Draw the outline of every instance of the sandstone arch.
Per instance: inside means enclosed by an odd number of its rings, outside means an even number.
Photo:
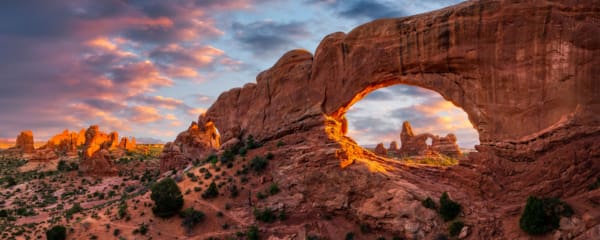
[[[537,153],[545,151],[551,146],[572,138],[598,135],[600,102],[600,83],[594,79],[600,74],[600,50],[598,8],[594,1],[538,1],[514,3],[507,1],[479,1],[464,3],[429,13],[404,18],[376,20],[358,27],[349,33],[333,33],[324,38],[313,55],[306,50],[294,50],[287,53],[270,69],[258,74],[256,82],[224,92],[205,114],[199,118],[199,123],[211,121],[222,131],[222,142],[250,133],[260,140],[267,140],[324,126],[327,116],[343,123],[345,111],[355,102],[374,89],[400,83],[431,89],[464,110],[479,134],[481,145],[477,148],[517,161],[535,159]]]
[[[576,211],[597,211],[597,205],[589,200],[598,197],[597,193],[586,194],[586,186],[592,183],[600,170],[600,82],[596,79],[600,74],[600,1],[502,1],[471,1],[437,11],[405,18],[379,20],[360,26],[348,34],[335,33],[325,37],[313,55],[306,50],[293,50],[282,56],[274,66],[258,75],[255,82],[222,93],[214,104],[197,121],[198,127],[211,123],[220,131],[222,144],[251,135],[277,153],[277,159],[271,163],[273,181],[306,199],[291,205],[290,209],[340,211],[359,222],[369,222],[386,230],[407,229],[407,223],[431,224],[433,219],[419,220],[422,215],[420,200],[446,192],[469,208],[464,221],[473,223],[472,239],[516,239],[524,236],[516,220],[519,208],[530,195],[570,198]],[[351,139],[346,137],[347,123],[344,113],[352,103],[374,89],[400,83],[418,86],[433,90],[465,111],[478,131],[481,143],[465,162],[446,168],[413,167],[386,160],[361,148]],[[198,146],[209,146],[209,141],[190,146],[184,137],[193,135],[195,130],[191,127],[166,148],[161,163],[182,158],[181,153],[207,154]],[[585,226],[597,226],[599,221],[595,217]],[[286,143],[280,150],[276,145],[279,140]],[[406,209],[415,210],[409,213],[396,214]]]

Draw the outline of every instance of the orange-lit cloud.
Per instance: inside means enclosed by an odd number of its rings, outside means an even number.
[[[163,118],[159,113],[157,109],[147,106],[135,106],[131,108],[131,117],[128,119],[134,122],[141,123],[151,123],[159,121],[163,119]]]

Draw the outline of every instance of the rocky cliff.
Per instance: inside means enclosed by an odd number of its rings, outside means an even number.
[[[273,164],[270,176],[292,196],[300,196],[301,201],[286,200],[286,207],[291,211],[313,216],[322,212],[335,213],[384,231],[396,231],[410,238],[431,239],[436,231],[445,230],[444,222],[427,213],[419,201],[448,192],[465,207],[462,217],[470,226],[471,239],[515,239],[525,236],[518,228],[518,216],[529,195],[561,197],[573,203],[577,221],[583,220],[582,229],[558,231],[584,239],[599,228],[598,193],[587,194],[586,186],[594,182],[600,171],[600,83],[596,78],[600,75],[600,2],[596,1],[471,1],[429,13],[403,18],[377,20],[360,26],[348,33],[333,33],[323,39],[314,54],[304,50],[294,50],[285,54],[269,69],[259,74],[256,81],[223,93],[198,121],[201,130],[207,123],[219,131],[197,130],[191,127],[172,143],[182,149],[170,148],[165,156],[187,154],[186,161],[205,156],[214,150],[209,132],[219,132],[221,142],[253,136],[264,143],[286,142],[285,150],[277,151],[281,160]],[[351,105],[373,90],[394,84],[408,84],[433,90],[465,111],[479,134],[481,145],[457,166],[436,168],[407,166],[380,157],[363,149],[346,136],[347,122],[344,115]],[[176,166],[171,159],[161,159],[161,165]],[[453,136],[446,136],[442,145],[452,141]],[[277,203],[266,201],[264,205]]]

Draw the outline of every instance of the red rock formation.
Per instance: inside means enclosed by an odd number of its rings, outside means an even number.
[[[34,146],[33,134],[31,130],[25,130],[27,131],[23,131],[17,136],[16,141],[16,145],[12,148],[8,149],[11,150],[15,151],[20,151],[23,153],[33,153],[35,149]]]
[[[450,133],[449,135],[448,133],[446,137],[441,137],[435,136],[432,140],[432,142],[431,149],[436,152],[446,155],[446,156],[457,157],[461,155],[461,152],[459,147],[456,142],[456,137],[454,134]]]
[[[199,124],[194,121],[190,126],[187,131],[180,133],[172,144],[178,148],[173,147],[173,149],[177,149],[181,154],[183,158],[178,157],[176,158],[171,157],[173,154],[165,154],[161,159],[161,166],[184,166],[195,160],[204,160],[211,154],[215,153],[220,148],[220,136],[218,131],[212,122],[200,122],[203,124]],[[161,167],[161,171],[165,169],[170,171],[170,168],[165,168]]]
[[[402,129],[400,135],[401,143],[401,147],[398,153],[402,156],[409,156],[420,155],[424,154],[424,152],[428,147],[426,140],[429,138],[434,138],[434,135],[427,133],[416,135],[414,134],[411,126],[409,122],[405,121],[402,126]]]
[[[465,206],[464,219],[472,228],[471,239],[517,239],[526,237],[518,228],[518,215],[528,195],[552,196],[576,200],[587,207],[575,208],[575,213],[594,211],[593,216],[599,216],[585,190],[600,170],[600,103],[600,81],[596,81],[600,73],[600,28],[597,20],[600,10],[596,1],[561,1],[469,1],[437,11],[410,17],[377,20],[358,27],[347,34],[335,33],[324,38],[313,55],[305,50],[292,50],[281,57],[274,66],[258,75],[256,81],[223,93],[198,121],[202,125],[211,121],[219,130],[223,141],[253,135],[258,141],[267,142],[282,139],[287,143],[282,162],[272,161],[274,181],[297,190],[303,201],[289,207],[302,210],[315,208],[345,212],[350,218],[390,231],[401,231],[410,238],[429,239],[435,234],[446,230],[445,222],[435,222],[435,212],[423,209],[419,201],[429,196],[434,198],[446,191]],[[479,152],[469,154],[469,159],[456,166],[440,169],[412,168],[384,159],[364,150],[344,135],[344,113],[357,101],[373,90],[395,84],[408,84],[433,90],[465,111],[479,134],[481,145],[476,147]],[[194,144],[186,144],[186,153],[206,154],[207,140],[196,149]],[[173,142],[178,147],[190,142],[189,137],[194,130],[190,128]],[[596,217],[587,217],[584,231],[600,224]],[[412,146],[410,151],[417,152],[424,146]]]
[[[46,162],[58,160],[58,156],[54,150],[54,149],[46,147],[42,147],[40,148],[35,150],[31,157],[30,156],[30,161],[39,162]]]
[[[399,155],[405,156],[426,155],[428,151],[434,151],[448,156],[455,157],[459,156],[461,153],[460,149],[456,142],[456,136],[451,133],[444,137],[440,137],[429,133],[426,133],[415,135],[409,122],[405,121],[403,124],[400,136],[401,140],[401,147],[399,151]],[[427,139],[432,139],[432,143],[430,147],[426,143]]]
[[[383,144],[384,143],[380,143],[378,144],[377,144],[374,150],[374,153],[381,156],[387,156],[388,153]]]
[[[122,137],[120,142],[119,143],[119,148],[130,151],[135,150],[136,146],[136,140],[133,136],[132,138]]]
[[[64,130],[63,132],[52,137],[42,148],[47,148],[52,149],[62,154],[69,153],[73,154],[77,152],[78,148],[85,143],[85,139],[84,128],[79,133],[75,132],[69,132],[69,130]]]
[[[171,142],[167,142],[164,146],[160,156],[161,161],[160,162],[160,173],[175,169],[181,169],[189,163],[183,155],[179,147]]]
[[[398,145],[396,141],[392,141],[389,146],[388,152],[395,154],[398,154],[399,152],[399,150]]]
[[[80,172],[89,175],[106,175],[115,174],[117,170],[111,157],[109,150],[115,146],[118,139],[118,134],[114,133],[114,132],[108,135],[100,131],[98,125],[93,125],[86,130],[85,135],[86,140],[83,146],[83,154],[79,168]]]

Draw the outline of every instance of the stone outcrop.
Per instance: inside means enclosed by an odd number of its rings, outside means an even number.
[[[415,135],[409,122],[405,121],[403,123],[400,135],[401,141],[401,147],[399,151],[399,155],[406,156],[427,155],[428,150],[448,156],[455,157],[460,156],[461,152],[460,149],[456,142],[456,136],[451,133],[444,137],[442,137],[428,133],[426,133]],[[427,139],[431,139],[431,147],[427,143]]]
[[[384,143],[380,143],[378,144],[377,144],[374,150],[374,153],[381,156],[386,156],[388,155],[388,151],[385,148],[383,144]]]
[[[79,133],[75,132],[71,132],[68,130],[64,130],[63,132],[52,137],[42,148],[52,149],[59,153],[64,154],[76,154],[79,147],[85,143],[85,129],[82,129]]]
[[[435,136],[432,140],[431,149],[436,152],[443,154],[447,156],[456,157],[461,155],[461,151],[460,148],[456,142],[457,140],[455,135],[451,133],[449,134],[448,134],[444,137]]]
[[[577,214],[594,208],[586,189],[600,170],[600,82],[596,79],[600,72],[600,28],[598,21],[600,10],[597,1],[469,1],[437,11],[410,17],[377,20],[358,27],[348,33],[333,33],[323,39],[313,55],[305,50],[294,50],[286,53],[271,68],[257,75],[256,82],[222,93],[213,105],[197,119],[200,127],[210,122],[220,133],[223,142],[252,135],[259,141],[267,143],[284,139],[286,152],[277,152],[282,160],[269,162],[274,181],[300,194],[301,202],[289,205],[289,212],[318,210],[342,213],[356,221],[388,231],[400,231],[404,236],[432,239],[436,233],[448,231],[443,221],[434,222],[423,211],[420,200],[448,192],[465,207],[463,220],[469,224],[471,239],[517,239],[526,237],[518,228],[518,214],[529,195],[561,197],[581,203],[574,208]],[[479,134],[481,144],[460,165],[444,168],[412,167],[385,159],[363,149],[345,135],[347,123],[344,116],[351,106],[371,91],[394,84],[408,84],[433,90],[465,111]],[[212,151],[209,142],[192,140],[195,134],[205,135],[206,131],[189,128],[173,142],[188,161]],[[440,149],[451,151],[452,136],[446,136],[440,143]],[[166,158],[161,160],[161,165],[184,166]],[[414,153],[424,148],[420,143],[405,149]],[[586,224],[586,230],[600,224],[600,220],[595,219]]]
[[[171,143],[172,147],[166,153],[161,155],[161,172],[172,169],[173,165],[179,167],[184,166],[193,161],[197,161],[206,159],[210,155],[216,152],[220,146],[220,136],[218,131],[212,122],[203,121],[198,123],[194,122],[191,124],[187,131],[180,133],[176,138],[175,142]],[[179,154],[172,153],[172,151],[179,151]]]
[[[47,148],[42,147],[40,148],[35,150],[31,157],[30,156],[30,161],[37,162],[46,162],[58,160],[58,156],[54,149],[46,147]]]
[[[120,142],[119,143],[119,148],[130,151],[135,150],[136,146],[136,139],[133,137],[129,138],[125,137],[122,137]]]
[[[392,141],[389,146],[388,151],[389,152],[393,154],[398,154],[399,150],[398,145],[396,141]]]
[[[88,128],[85,133],[85,143],[83,146],[83,152],[79,168],[80,172],[89,175],[106,175],[115,174],[117,171],[113,160],[110,153],[111,149],[118,145],[118,135],[114,132],[109,135],[100,131],[98,125],[93,125]]]
[[[35,149],[34,144],[33,134],[31,130],[25,130],[27,131],[23,131],[17,136],[16,141],[16,145],[8,150],[12,151],[20,151],[23,153],[28,154],[33,153]]]
[[[160,156],[161,161],[160,162],[160,173],[175,169],[180,169],[184,167],[189,163],[183,155],[179,147],[171,142],[167,142],[164,146]]]
[[[432,138],[435,136],[428,133],[418,134],[420,135],[415,135],[409,122],[404,120],[402,127],[401,134],[400,132],[401,146],[399,152],[400,156],[408,156],[423,155],[425,150],[427,150],[428,146],[426,142],[428,138]]]

